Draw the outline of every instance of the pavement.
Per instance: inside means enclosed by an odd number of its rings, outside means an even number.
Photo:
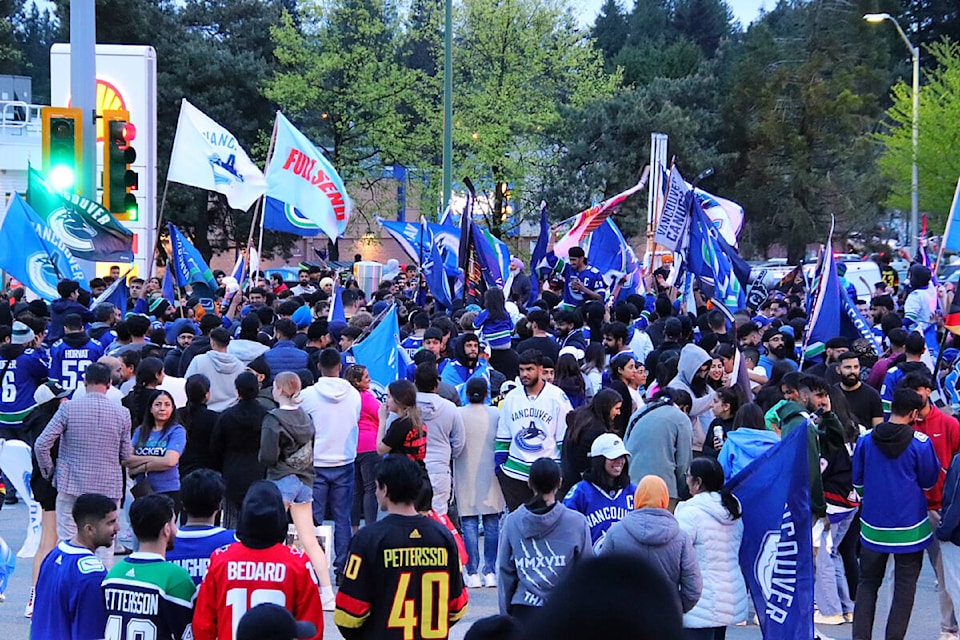
[[[32,558],[17,558],[16,569],[10,577],[6,593],[6,601],[0,604],[0,640],[25,640],[29,638],[30,622],[23,615],[31,581]],[[936,640],[939,634],[939,610],[935,576],[926,560],[918,585],[915,603],[906,640]],[[481,618],[498,613],[497,590],[490,588],[470,590],[470,603],[466,616],[451,629],[450,639],[461,640],[472,623]],[[15,505],[5,505],[0,512],[0,534],[15,552],[19,549],[25,537],[27,518],[27,508],[22,501]],[[874,637],[883,637],[883,630],[890,602],[892,577],[888,566],[888,577],[881,590]],[[763,637],[757,625],[728,628],[726,637],[730,640],[759,640]],[[818,627],[822,638],[851,639],[851,624]],[[333,613],[325,613],[324,639],[337,639],[342,637],[333,623]],[[583,613],[588,614],[589,610],[585,605]]]

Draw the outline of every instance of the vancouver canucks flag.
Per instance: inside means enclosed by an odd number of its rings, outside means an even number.
[[[74,258],[69,248],[18,194],[14,194],[0,218],[0,267],[44,300],[51,301],[59,298],[57,285],[61,279],[71,279],[81,282],[85,281],[84,273]]]
[[[266,171],[267,188],[263,222],[266,228],[303,235],[316,235],[321,232],[334,240],[344,234],[352,210],[352,204],[342,180],[333,167],[320,150],[285,118],[282,113],[277,112],[274,152]]]
[[[371,380],[371,390],[382,400],[386,397],[387,387],[390,383],[401,378],[406,370],[405,351],[400,346],[398,319],[396,308],[394,304],[382,317],[369,333],[352,347],[356,359],[367,367]]]
[[[32,208],[70,250],[74,257],[92,261],[108,261],[129,262],[133,261],[133,233],[121,224],[99,203],[79,195],[59,192],[36,170],[29,168],[27,200]]]
[[[174,224],[168,223],[171,246],[171,253],[168,274],[172,274],[175,278],[175,283],[179,286],[185,286],[192,283],[203,283],[215,291],[218,286],[211,270],[198,251],[180,231]]]
[[[809,474],[807,459],[807,424],[795,429],[777,445],[753,461],[726,485],[743,506],[743,533],[739,557],[741,570],[744,576],[758,616],[763,638],[767,640],[794,640],[814,637],[813,616],[814,559],[813,554]]]

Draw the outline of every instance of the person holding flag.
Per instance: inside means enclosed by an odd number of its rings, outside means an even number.
[[[604,301],[607,292],[603,277],[598,269],[587,264],[587,257],[582,247],[574,246],[569,249],[567,264],[564,266],[561,274],[564,280],[563,298],[562,303],[565,309],[574,309],[587,300],[593,300]]]

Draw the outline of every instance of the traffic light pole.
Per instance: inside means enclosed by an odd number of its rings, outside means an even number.
[[[96,201],[96,182],[95,175],[97,163],[96,150],[97,127],[96,112],[96,39],[95,0],[70,0],[70,19],[71,75],[70,82],[71,106],[81,109],[84,115],[82,131],[82,161],[77,169],[75,188],[78,193]]]

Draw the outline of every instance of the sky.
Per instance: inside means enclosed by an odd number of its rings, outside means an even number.
[[[776,5],[776,0],[726,0],[735,15],[745,29],[758,15],[761,8],[771,9]],[[578,4],[580,8],[580,21],[583,26],[591,25],[605,0],[579,0]],[[634,0],[621,0],[621,5],[628,10],[632,9]]]

